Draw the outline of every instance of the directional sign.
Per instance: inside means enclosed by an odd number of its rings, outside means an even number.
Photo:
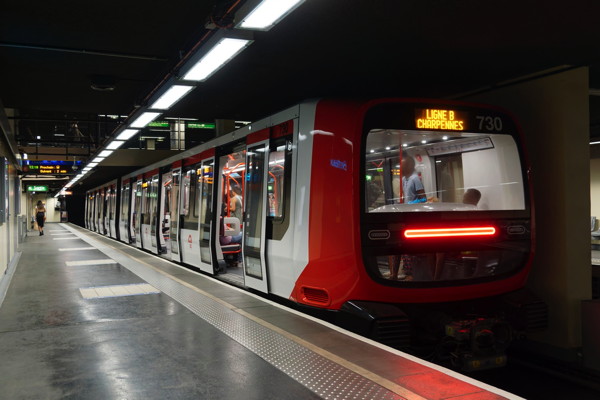
[[[28,185],[27,188],[27,192],[48,192],[48,186],[44,185]]]

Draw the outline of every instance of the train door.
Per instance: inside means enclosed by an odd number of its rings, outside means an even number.
[[[130,204],[131,186],[129,180],[123,180],[122,183],[121,188],[119,221],[119,236],[120,240],[126,243],[131,243],[131,239],[132,237],[129,230],[129,222]]]
[[[153,206],[156,203],[154,198],[156,192],[153,186],[153,181],[154,177],[150,173],[142,185],[142,224],[141,228],[142,234],[142,248],[151,251],[156,252],[156,239],[152,240],[153,232],[155,235],[155,229],[152,228],[153,224],[153,217],[156,218],[156,212],[153,213]],[[158,178],[156,178],[156,185],[158,182]]]
[[[159,241],[159,254],[167,259],[171,259],[170,233],[171,227],[171,221],[172,197],[171,193],[173,189],[173,184],[172,180],[173,174],[171,170],[170,170],[162,175],[162,184],[160,189],[159,204],[160,202],[159,213],[160,218],[159,225],[158,239]]]
[[[293,249],[295,248],[294,231],[290,226],[293,219],[293,203],[295,198],[292,184],[293,144],[293,138],[292,134],[298,125],[296,120],[291,120],[284,124],[288,129],[273,129],[268,155],[266,184],[267,188],[266,204],[264,208],[266,212],[266,230],[265,234],[266,240],[265,256],[269,267],[269,292],[276,294],[292,293],[294,280],[292,267],[287,267],[293,265]]]
[[[110,198],[109,207],[109,223],[110,237],[112,238],[117,239],[117,216],[118,218],[117,209],[117,189],[116,184],[111,186]]]
[[[212,224],[213,214],[212,210],[213,202],[214,164],[214,158],[202,161],[198,174],[198,187],[197,193],[199,197],[199,221],[200,269],[205,272],[214,273],[212,258],[211,238],[213,223]]]
[[[106,188],[105,201],[105,205],[106,205],[104,221],[105,221],[105,234],[110,237],[111,236],[110,225],[111,214],[112,206],[112,185],[111,185]]]
[[[191,266],[200,267],[199,228],[199,203],[197,193],[197,170],[200,166],[200,163],[183,167],[181,195],[182,197],[180,215],[181,217],[180,234],[181,261]]]
[[[103,222],[104,212],[104,188],[102,188],[97,191],[96,200],[96,219],[95,217],[96,225],[96,232],[103,234],[104,220]]]
[[[101,233],[108,236],[109,234],[109,203],[111,187],[109,187],[111,186],[103,188],[104,197],[103,200],[102,229]]]
[[[87,217],[89,206],[88,207],[89,201],[89,192],[86,192],[85,196],[84,211],[84,227],[87,229],[89,229],[88,223],[88,219]]]
[[[266,210],[267,187],[266,182],[268,169],[265,167],[269,141],[265,140],[260,142],[249,144],[246,153],[246,160],[244,208],[243,237],[244,280],[246,286],[264,292],[268,292],[267,267],[265,256]]]
[[[244,284],[242,249],[242,231],[244,190],[246,153],[245,149],[246,145],[243,142],[232,147],[220,149],[220,156],[218,160],[218,180],[216,204],[216,214],[213,222],[215,229],[214,255],[218,265],[217,270],[223,280],[240,285]]]
[[[95,211],[96,201],[96,197],[97,193],[94,191],[90,192],[89,206],[88,222],[90,227],[89,229],[93,231],[95,231],[95,217],[96,213]]]
[[[159,177],[158,173],[153,175],[150,181],[150,188],[149,192],[150,202],[150,206],[149,210],[150,214],[150,248],[146,248],[156,254],[160,254],[159,248],[159,244],[157,236],[159,234],[161,222],[161,218],[159,212],[159,191],[160,193],[159,185],[160,187]]]
[[[90,216],[91,204],[91,192],[86,192],[85,211],[84,215],[85,217],[85,225],[86,229],[90,230],[91,228],[89,214]]]
[[[142,220],[142,214],[143,192],[142,193],[143,180],[139,177],[137,181],[134,185],[134,189],[133,192],[135,195],[133,211],[133,223],[136,247],[141,248],[142,246],[142,236],[141,232]]]
[[[180,220],[179,215],[180,211],[180,192],[181,168],[177,168],[172,171],[171,180],[171,188],[169,192],[171,198],[169,202],[170,204],[170,231],[169,229],[170,237],[170,251],[171,259],[178,262],[181,262],[181,255],[179,243],[180,231]]]

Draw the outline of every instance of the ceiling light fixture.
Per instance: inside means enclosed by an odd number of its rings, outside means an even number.
[[[204,47],[210,50],[204,52],[199,52],[187,63],[192,66],[182,72],[182,79],[190,81],[204,81],[210,77],[224,65],[251,44],[252,40],[246,34],[245,37],[224,37],[226,31],[219,31]]]
[[[100,152],[98,156],[103,157],[107,157],[115,151],[113,150],[102,150],[104,151]]]
[[[117,140],[128,140],[134,136],[140,131],[136,129],[126,129],[122,131],[116,139]]]
[[[105,159],[105,157],[101,157],[99,156],[95,158],[91,161],[94,162],[99,163]]]
[[[143,128],[145,127],[151,122],[159,116],[161,115],[161,113],[155,112],[143,112],[137,119],[132,122],[129,126],[133,128]]]
[[[114,150],[120,148],[125,142],[126,141],[122,141],[114,140],[106,146],[106,149]]]
[[[179,85],[173,85],[156,100],[153,104],[149,106],[149,109],[167,110],[191,91],[195,86]]]
[[[297,7],[305,1],[303,0],[263,0],[256,6],[257,1],[249,1],[247,5],[241,9],[238,15],[245,15],[235,28],[261,30],[269,30]],[[252,10],[249,12],[244,12],[247,10]]]

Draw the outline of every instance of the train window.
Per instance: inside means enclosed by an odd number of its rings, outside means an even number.
[[[180,187],[180,170],[174,170],[172,176],[172,189],[170,193],[171,197],[170,203],[172,204],[171,208],[170,223],[170,227],[171,251],[176,254],[180,253],[179,252],[179,247],[177,242],[177,238],[179,226],[178,208],[180,195],[179,193]]]
[[[268,200],[268,216],[275,218],[283,218],[284,214],[285,194],[285,185],[286,151],[289,153],[291,150],[291,142],[288,138],[272,142],[272,149],[269,154],[268,167],[267,196]],[[289,150],[286,149],[288,141],[290,142]]]
[[[142,189],[142,181],[138,181],[134,183],[134,191],[135,195],[134,210],[133,215],[132,222],[135,232],[139,237],[142,222],[141,219],[142,194],[143,196]]]
[[[158,192],[158,181],[159,183],[158,175],[154,175],[150,181],[149,200],[150,198],[149,206],[150,204],[149,214],[151,215],[150,219],[151,227],[151,234],[153,235],[153,239],[156,233],[156,229],[158,214],[157,208]]]
[[[127,221],[128,219],[129,208],[130,198],[130,187],[128,183],[127,183],[122,187],[121,212],[121,221]]]
[[[151,202],[150,187],[150,182],[147,181],[142,184],[142,214],[143,218],[142,219],[142,224],[146,225],[150,225]]]
[[[198,184],[197,179],[197,174],[196,170],[197,166],[191,166],[186,169],[183,179],[183,197],[182,201],[183,229],[188,229],[195,230],[198,228],[197,201],[196,193]]]
[[[371,129],[367,135],[365,165],[365,207],[367,212],[466,211],[493,210],[525,210],[525,200],[523,179],[518,148],[512,136],[504,134],[477,133],[463,132],[458,133],[402,130],[394,129]]]

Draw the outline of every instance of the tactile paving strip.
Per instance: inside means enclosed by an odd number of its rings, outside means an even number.
[[[145,283],[138,284],[116,285],[95,287],[81,288],[79,289],[81,294],[84,299],[94,299],[109,298],[131,296],[161,293],[152,286]]]
[[[214,300],[180,284],[152,269],[142,265],[126,257],[118,262],[159,290],[176,300],[200,317],[215,327],[324,399],[406,399],[401,396],[346,368],[255,322],[230,309]],[[84,241],[89,241],[88,237],[83,237]]]
[[[146,281],[185,306],[197,315],[268,362],[325,399],[402,399],[402,397],[347,369],[325,358],[281,335],[233,311],[213,300],[179,284],[146,267],[135,265],[124,266]]]

